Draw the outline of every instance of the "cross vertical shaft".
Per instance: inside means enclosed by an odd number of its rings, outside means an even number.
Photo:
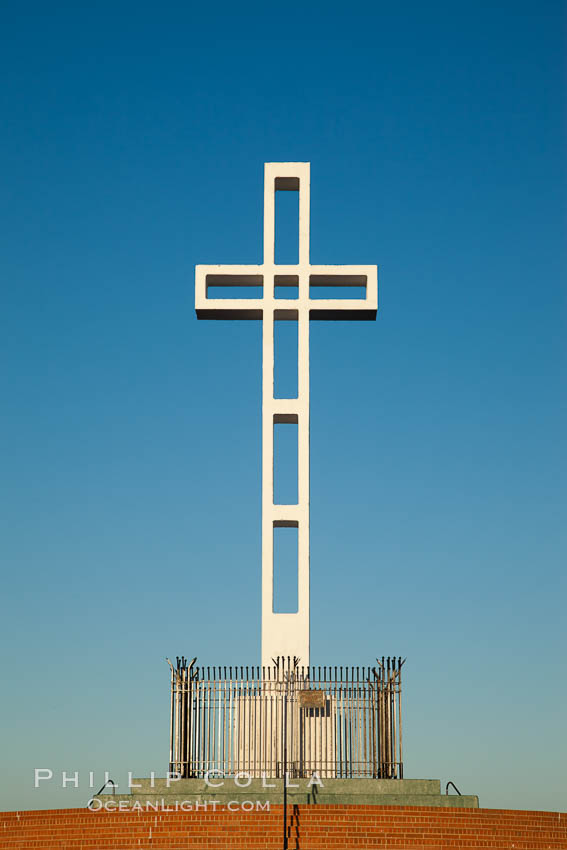
[[[300,658],[302,665],[309,666],[309,369],[309,211],[310,175],[309,163],[266,163],[265,168],[264,199],[264,303],[263,326],[262,479],[262,665],[267,667],[273,663],[272,659],[282,655]],[[275,277],[283,268],[275,265],[275,191],[286,190],[299,190],[299,264],[294,269],[298,278],[298,300],[275,299]],[[297,613],[274,613],[274,529],[283,526],[297,527]],[[298,505],[277,505],[274,501],[274,424],[297,422]],[[274,323],[288,318],[297,320],[298,393],[296,399],[276,399],[274,395]]]

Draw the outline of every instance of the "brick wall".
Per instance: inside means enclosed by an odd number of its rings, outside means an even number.
[[[420,848],[435,849],[498,848],[521,850],[567,849],[567,814],[561,813],[486,809],[459,809],[422,807],[340,806],[291,806],[288,819],[290,850],[350,850],[354,848]],[[127,850],[149,850],[153,848],[190,848],[194,850],[246,850],[283,848],[282,806],[273,806],[270,812],[211,812],[90,812],[85,809],[54,810],[0,813],[0,848],[67,850]]]

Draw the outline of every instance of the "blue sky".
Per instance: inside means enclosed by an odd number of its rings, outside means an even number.
[[[164,656],[197,656],[203,664],[255,663],[259,660],[261,339],[259,322],[197,322],[193,308],[194,264],[261,262],[263,162],[311,161],[311,258],[313,263],[377,263],[380,269],[378,322],[311,324],[311,505],[312,659],[315,663],[370,664],[377,655],[405,655],[405,775],[451,780],[486,806],[565,810],[565,289],[565,15],[561,3],[391,4],[136,4],[6,4],[1,14],[1,327],[3,468],[1,497],[2,621],[2,809],[81,806],[89,796],[87,771],[142,775],[166,771],[168,754],[168,671]],[[57,781],[33,791],[33,767],[53,768]],[[81,789],[61,791],[60,771],[81,771]]]

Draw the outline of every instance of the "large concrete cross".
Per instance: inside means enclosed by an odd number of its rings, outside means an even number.
[[[271,666],[275,657],[282,656],[298,657],[302,666],[309,666],[309,503],[309,321],[320,319],[375,319],[377,310],[377,266],[311,265],[309,257],[310,163],[266,163],[264,190],[264,259],[262,265],[197,265],[195,281],[195,305],[198,319],[261,319],[263,324],[262,480],[262,666]],[[273,600],[274,546],[274,527],[298,527],[298,611],[291,613],[275,613]],[[279,423],[296,423],[298,436],[298,504],[284,505],[274,503],[274,425]],[[274,321],[295,320],[298,324],[298,392],[296,398],[274,398]],[[275,264],[275,194],[277,190],[299,192],[299,263],[291,265]],[[210,286],[262,286],[260,298],[209,298]],[[365,298],[312,298],[311,287],[365,287]],[[298,286],[298,298],[275,298],[275,286]]]

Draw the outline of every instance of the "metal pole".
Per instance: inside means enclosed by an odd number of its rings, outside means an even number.
[[[174,715],[174,677],[175,675],[173,666],[169,658],[165,658],[171,669],[171,694],[170,701],[171,705],[170,712],[170,762],[169,771],[172,772],[172,764],[174,756],[173,753],[173,737]]]
[[[287,829],[287,684],[288,686],[287,677],[290,673],[284,673],[284,683],[283,696],[284,700],[283,711],[283,850],[287,850],[288,846]]]

